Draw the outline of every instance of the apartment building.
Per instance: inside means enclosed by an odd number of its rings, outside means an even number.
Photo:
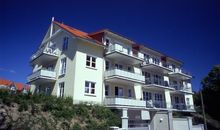
[[[160,130],[173,130],[173,112],[194,112],[193,95],[191,82],[192,76],[182,70],[182,62],[150,48],[140,45],[129,39],[109,30],[103,30],[92,33],[86,33],[56,21],[52,20],[51,24],[41,44],[35,53],[31,56],[30,63],[34,71],[26,78],[31,86],[32,93],[42,93],[50,95],[55,95],[59,97],[73,97],[73,103],[88,102],[88,103],[105,105],[111,109],[116,109],[121,112],[122,128],[139,130],[143,129]]]

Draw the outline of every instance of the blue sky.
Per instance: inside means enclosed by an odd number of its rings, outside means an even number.
[[[137,42],[148,46],[184,62],[184,68],[192,73],[195,78],[192,81],[194,90],[198,90],[202,79],[209,71],[213,66],[220,63],[220,0],[182,0],[172,1],[158,0],[154,1],[150,0],[126,0],[96,1],[82,0],[78,1],[70,0],[55,0],[51,1],[37,0],[0,0],[0,77],[20,82],[26,82],[26,76],[32,72],[29,63],[30,56],[35,52],[47,30],[49,26],[51,17],[54,16],[56,20],[86,32],[93,32],[105,28],[121,34]]]

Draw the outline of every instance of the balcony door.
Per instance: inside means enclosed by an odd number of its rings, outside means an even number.
[[[123,97],[124,96],[123,89],[122,87],[115,86],[115,96],[118,97]]]
[[[115,64],[115,68],[121,70],[123,70],[123,65],[119,64]]]

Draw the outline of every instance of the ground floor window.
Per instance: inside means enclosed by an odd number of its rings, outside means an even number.
[[[95,82],[85,81],[85,93],[90,94],[95,94]]]
[[[59,93],[58,97],[64,97],[64,82],[60,82],[62,83],[59,83],[59,87],[58,91]]]

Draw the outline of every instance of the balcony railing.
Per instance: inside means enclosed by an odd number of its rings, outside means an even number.
[[[31,60],[33,60],[41,55],[42,53],[54,56],[58,56],[58,49],[57,49],[46,47],[45,48],[43,47],[39,49],[36,53],[31,56]]]
[[[155,62],[151,59],[145,59],[143,65],[150,64],[164,68],[169,69],[171,71],[172,71],[167,64],[160,62]]]
[[[176,69],[172,69],[174,73],[178,73],[186,75],[191,76],[191,73],[179,68],[174,68]]]
[[[181,91],[192,92],[191,86],[187,84],[188,85],[170,85],[170,87],[174,88],[176,90]]]
[[[141,74],[139,74],[130,72],[123,70],[118,69],[114,68],[116,69],[109,70],[105,72],[105,77],[106,79],[111,78],[115,76],[120,77],[118,78],[122,77],[120,78],[125,78],[126,80],[130,80],[144,83],[145,81],[144,75],[143,77]]]
[[[187,105],[184,103],[173,103],[172,106],[173,109],[182,110],[194,110],[194,106],[192,105]]]
[[[39,70],[35,72],[34,72],[28,76],[28,82],[30,82],[39,78],[47,79],[51,80],[55,80],[56,78],[56,72],[49,70],[41,69]]]
[[[146,102],[142,100],[130,99],[126,98],[112,97],[106,97],[104,101],[104,104],[108,106],[124,106],[137,107],[141,107],[145,108],[146,106]]]
[[[109,46],[107,53],[114,52],[118,52],[129,56],[141,59],[145,58],[143,57],[145,56],[141,53],[137,51],[135,51],[131,50],[133,49],[129,50],[125,48],[122,48],[124,47],[116,44],[113,45]]]
[[[166,103],[163,99],[162,101],[158,100],[149,100],[147,101],[146,102],[146,106],[150,108],[166,108]]]

